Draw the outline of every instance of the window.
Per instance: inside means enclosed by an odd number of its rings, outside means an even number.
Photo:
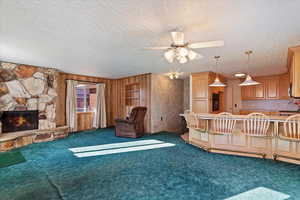
[[[78,84],[80,85],[76,86],[76,94],[77,108],[77,112],[94,112],[95,108],[96,92],[96,86],[91,84]]]

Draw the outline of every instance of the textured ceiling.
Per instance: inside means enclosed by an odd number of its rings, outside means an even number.
[[[300,6],[300,0],[228,0],[224,1],[216,0],[25,0],[0,0],[0,60],[41,66],[54,67],[67,72],[89,75],[115,78],[143,73],[164,73],[172,69],[180,67],[181,71],[188,72],[215,71],[213,55],[221,55],[221,62],[218,71],[229,75],[238,71],[246,72],[246,57],[243,51],[250,49],[254,50],[250,70],[253,75],[262,75],[282,73],[286,71],[287,48],[300,44],[299,10]],[[183,28],[187,41],[225,40],[225,46],[220,48],[200,49],[196,51],[206,56],[202,59],[181,65],[168,63],[163,59],[161,51],[155,51],[143,50],[144,46],[167,45],[171,43],[169,32],[177,28]]]

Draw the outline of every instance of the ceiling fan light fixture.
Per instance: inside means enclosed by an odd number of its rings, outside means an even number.
[[[188,49],[184,47],[181,47],[177,48],[177,49],[179,56],[183,57],[188,56],[189,51],[188,50]]]
[[[188,60],[186,57],[179,57],[179,63],[182,64],[186,63]]]
[[[169,62],[172,63],[174,59],[175,55],[175,54],[173,49],[169,49],[171,50],[166,51],[164,54],[165,59]]]

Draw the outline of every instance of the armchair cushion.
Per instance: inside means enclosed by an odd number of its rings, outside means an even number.
[[[136,107],[134,108],[133,108],[130,114],[129,118],[125,119],[115,119],[116,127],[116,136],[123,137],[132,137],[134,138],[139,137],[144,135],[144,119],[146,114],[147,108],[145,107]]]

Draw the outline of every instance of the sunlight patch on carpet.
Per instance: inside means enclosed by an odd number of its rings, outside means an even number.
[[[130,142],[116,143],[101,145],[83,147],[75,148],[70,148],[69,150],[73,152],[75,156],[80,158],[83,157],[99,156],[111,154],[122,153],[138,151],[148,150],[175,146],[175,144],[171,143],[166,143],[162,141],[158,140],[142,140],[140,141]]]
[[[127,142],[115,143],[100,145],[91,146],[81,147],[73,148],[69,148],[69,150],[75,153],[89,151],[103,150],[108,149],[119,148],[128,147],[144,145],[155,144],[163,143],[163,141],[157,140],[151,139],[153,140],[142,140],[131,142]]]
[[[270,189],[263,187],[258,187],[253,189],[239,194],[229,198],[223,199],[226,200],[284,200],[289,198],[290,196],[286,194]]]

